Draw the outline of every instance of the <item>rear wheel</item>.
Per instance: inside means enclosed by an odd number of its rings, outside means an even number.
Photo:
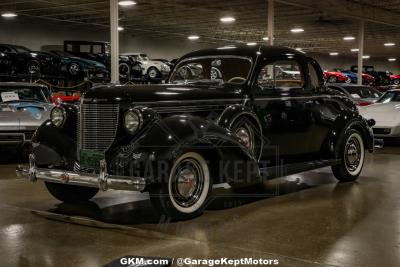
[[[346,132],[339,142],[337,148],[342,160],[339,165],[332,166],[332,170],[334,175],[339,181],[346,182],[355,181],[359,176],[362,170],[365,158],[365,149],[363,140],[361,134],[357,130],[351,129]]]
[[[400,83],[400,79],[395,79],[393,82],[394,85],[399,85]]]
[[[231,128],[232,133],[238,137],[241,142],[249,151],[257,159],[260,155],[262,144],[261,135],[260,130],[258,125],[256,125],[250,120],[246,117],[241,117],[236,120],[233,124]]]
[[[68,69],[68,73],[72,76],[78,76],[80,73],[81,69],[79,65],[80,64],[78,64],[74,62],[70,64],[69,63]]]
[[[119,72],[120,78],[125,79],[129,79],[129,78],[131,71],[131,67],[128,63],[124,62],[121,62],[119,65]]]
[[[331,83],[336,83],[337,82],[337,78],[338,77],[333,76],[329,77],[328,81]]]
[[[45,182],[46,187],[52,196],[61,201],[69,203],[87,201],[93,197],[98,193],[99,189],[97,188],[79,186],[66,184],[54,183],[49,182]]]
[[[159,71],[156,69],[158,68],[152,67],[148,69],[147,74],[150,80],[154,80],[160,77],[161,76]]]
[[[203,156],[196,152],[186,152],[176,159],[171,169],[168,182],[150,190],[150,197],[153,204],[161,214],[163,214],[172,219],[184,219],[196,216],[202,213],[211,190],[212,186],[212,182],[210,176],[210,170]]]

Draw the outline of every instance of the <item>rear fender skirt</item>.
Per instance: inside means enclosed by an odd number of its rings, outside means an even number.
[[[257,160],[252,157],[236,137],[231,135],[229,131],[221,127],[210,121],[205,120],[199,117],[187,115],[174,115],[161,120],[155,121],[151,128],[129,144],[123,146],[115,147],[107,152],[106,157],[107,161],[110,162],[110,173],[121,175],[139,175],[146,178],[147,183],[162,183],[168,181],[169,170],[176,158],[183,153],[189,151],[196,151],[202,154],[209,163],[212,173],[215,182],[242,183],[247,183],[253,179],[258,179],[259,171]]]

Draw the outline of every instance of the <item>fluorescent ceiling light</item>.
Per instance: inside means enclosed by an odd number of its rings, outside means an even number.
[[[262,38],[264,41],[268,41],[269,39],[269,37],[264,37]]]
[[[394,58],[389,58],[388,61],[390,62],[394,62],[398,59]]]
[[[189,40],[198,40],[200,37],[196,35],[191,35],[187,37]]]
[[[249,42],[248,41],[247,46],[255,46],[258,44],[255,42]]]
[[[4,12],[6,13],[2,13],[1,16],[5,18],[12,18],[18,16],[16,13],[12,12]]]
[[[387,47],[394,46],[395,46],[395,43],[389,42],[387,43],[386,43],[383,45]]]
[[[237,20],[233,17],[224,17],[220,18],[220,21],[224,23],[230,23],[235,21]]]
[[[123,31],[124,29],[124,27],[118,26],[118,31]]]
[[[134,1],[120,1],[117,3],[121,6],[130,6],[138,4]]]
[[[369,59],[371,57],[368,55],[363,55],[362,58],[365,59]]]
[[[221,50],[232,49],[238,48],[236,46],[232,45],[228,45],[226,46],[225,46],[217,48],[217,49]]]
[[[342,38],[344,39],[342,40],[348,41],[355,40],[355,37],[351,36],[346,36]]]
[[[293,33],[299,33],[304,32],[304,29],[303,28],[295,27],[297,28],[292,28],[290,31]]]
[[[352,52],[358,52],[360,50],[358,48],[354,48],[349,50]]]
[[[330,52],[329,55],[332,56],[337,56],[340,54],[337,52]]]

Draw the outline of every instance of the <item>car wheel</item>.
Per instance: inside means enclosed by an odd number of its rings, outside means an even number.
[[[332,166],[332,170],[334,175],[338,180],[342,182],[346,182],[355,181],[359,176],[362,170],[365,158],[365,150],[364,143],[363,139],[361,135],[357,130],[352,129],[345,133],[345,134],[338,144],[338,151],[341,156],[341,163],[337,165]]]
[[[34,60],[27,62],[27,70],[28,74],[39,74],[41,71],[40,67],[40,63],[38,61]]]
[[[254,157],[258,159],[261,151],[261,135],[259,130],[259,126],[255,124],[245,117],[243,117],[236,120],[231,127],[232,132],[240,141],[243,145]]]
[[[87,201],[93,197],[98,193],[99,189],[97,188],[79,186],[66,184],[54,183],[49,182],[45,182],[46,187],[52,196],[61,201],[69,203]]]
[[[201,154],[194,152],[187,152],[178,157],[175,161],[170,171],[168,182],[156,188],[150,189],[150,199],[157,210],[162,214],[174,220],[177,219],[184,219],[194,217],[202,213],[212,188],[212,182],[210,176],[210,170],[208,164]]]
[[[347,77],[345,81],[345,83],[350,84],[352,81],[350,77]]]
[[[329,77],[329,81],[328,79],[329,83],[336,83],[337,81],[337,77],[333,76]]]
[[[123,62],[119,64],[119,72],[120,78],[126,79],[129,78],[131,71],[131,67],[128,63],[124,62]]]
[[[399,85],[400,83],[400,79],[395,79],[393,82],[394,85]]]
[[[160,77],[160,72],[156,69],[158,68],[152,67],[148,69],[147,73],[148,77],[152,80],[154,80]]]
[[[80,73],[81,69],[78,63],[72,62],[74,63],[69,64],[68,69],[68,73],[72,76],[78,76]]]

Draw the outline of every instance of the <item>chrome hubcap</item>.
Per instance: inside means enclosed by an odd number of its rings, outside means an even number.
[[[37,64],[33,63],[31,63],[28,68],[29,73],[34,74],[32,73],[37,73],[39,70],[39,66]]]
[[[251,129],[246,125],[245,125],[236,129],[235,134],[241,141],[246,148],[251,151],[253,151],[254,146],[253,143],[253,133]]]
[[[358,139],[354,137],[353,137],[348,140],[348,141],[346,145],[345,156],[346,164],[349,170],[351,171],[355,171],[358,167],[360,163],[361,159],[361,146]]]
[[[72,64],[70,67],[70,73],[74,75],[76,75],[79,71],[79,66],[76,64]]]
[[[157,76],[157,72],[155,70],[151,70],[149,73],[149,77],[152,78],[156,78]]]
[[[174,175],[174,185],[172,188],[172,194],[175,201],[178,205],[184,207],[189,207],[193,205],[198,199],[203,191],[204,181],[204,174],[200,164],[194,159],[185,159],[176,167]]]

